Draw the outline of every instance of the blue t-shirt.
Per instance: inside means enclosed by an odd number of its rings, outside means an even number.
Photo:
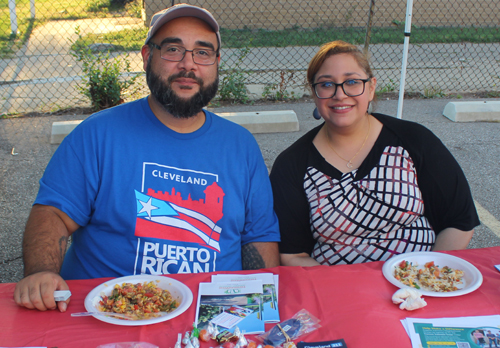
[[[278,222],[273,210],[272,194],[267,171],[259,148],[253,136],[244,128],[207,111],[205,124],[195,132],[185,134],[177,133],[161,123],[150,109],[147,98],[139,100],[96,113],[85,120],[65,138],[49,163],[40,183],[40,189],[35,203],[54,206],[66,213],[81,227],[72,235],[72,243],[65,257],[61,273],[64,279],[78,279],[146,274],[194,273],[241,269],[241,246],[251,242],[279,242]]]

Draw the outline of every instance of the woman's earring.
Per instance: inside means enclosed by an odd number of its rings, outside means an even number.
[[[368,114],[372,114],[373,110],[372,103],[371,100],[368,105],[367,112]]]
[[[318,110],[316,107],[313,112],[313,117],[317,120],[321,119],[321,115],[320,115]]]

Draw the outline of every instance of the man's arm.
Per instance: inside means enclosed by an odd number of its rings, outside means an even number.
[[[79,226],[61,210],[50,206],[35,205],[32,209],[27,223],[23,239],[24,278],[16,284],[14,295],[15,302],[19,305],[31,309],[35,308],[42,311],[57,308],[53,295],[55,290],[65,290],[69,289],[66,283],[59,274],[67,248],[68,238]],[[66,310],[69,300],[63,302],[59,302],[57,306],[62,313]]]
[[[467,231],[463,231],[455,228],[446,228],[440,232],[437,236],[436,241],[432,249],[433,251],[446,250],[455,250],[466,249],[473,235],[474,230]]]
[[[249,270],[273,267],[280,265],[279,261],[279,257],[278,244],[275,242],[251,242],[243,246],[241,251],[242,255],[242,268],[245,270]]]

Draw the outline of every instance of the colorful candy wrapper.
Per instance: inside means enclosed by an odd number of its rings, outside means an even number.
[[[194,348],[198,348],[200,347],[200,343],[198,337],[191,337],[191,343]]]
[[[185,345],[189,344],[187,343],[190,342],[190,334],[188,330],[185,334],[183,340],[182,338],[182,343]]]
[[[200,331],[197,327],[196,323],[194,321],[193,325],[193,329],[191,333],[191,338],[195,337],[198,338],[199,336],[199,331]]]
[[[190,338],[189,340],[188,338],[187,344],[186,342],[185,348],[195,348],[192,343]]]
[[[289,343],[296,339],[321,327],[320,320],[313,316],[306,309],[302,309],[291,318],[275,325],[272,329],[261,335],[257,336],[266,345],[278,346],[284,343]],[[287,348],[294,348],[291,345]]]
[[[231,342],[235,344],[238,342],[239,338],[229,331],[227,330],[225,330],[221,332],[216,336],[216,341],[221,344],[228,342]]]
[[[234,335],[238,337],[237,347],[239,348],[243,348],[247,346],[248,344],[248,342],[244,335],[244,333],[240,331],[241,330],[237,327],[236,327],[233,333]]]
[[[209,321],[207,330],[210,335],[212,339],[216,340],[217,335],[218,337],[219,332],[216,324],[215,326],[211,321],[210,323]]]

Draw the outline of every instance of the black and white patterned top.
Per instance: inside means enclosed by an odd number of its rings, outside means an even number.
[[[448,227],[454,227],[466,231],[473,229],[479,222],[468,184],[460,167],[451,154],[434,134],[421,125],[380,114],[373,114],[384,126],[374,146],[359,168],[349,173],[342,173],[324,160],[312,143],[321,126],[317,127],[305,135],[280,155],[275,162],[271,174],[276,210],[280,223],[281,235],[280,252],[292,254],[306,252],[322,264],[347,264],[386,260],[401,253],[430,250],[435,242],[436,233]]]

